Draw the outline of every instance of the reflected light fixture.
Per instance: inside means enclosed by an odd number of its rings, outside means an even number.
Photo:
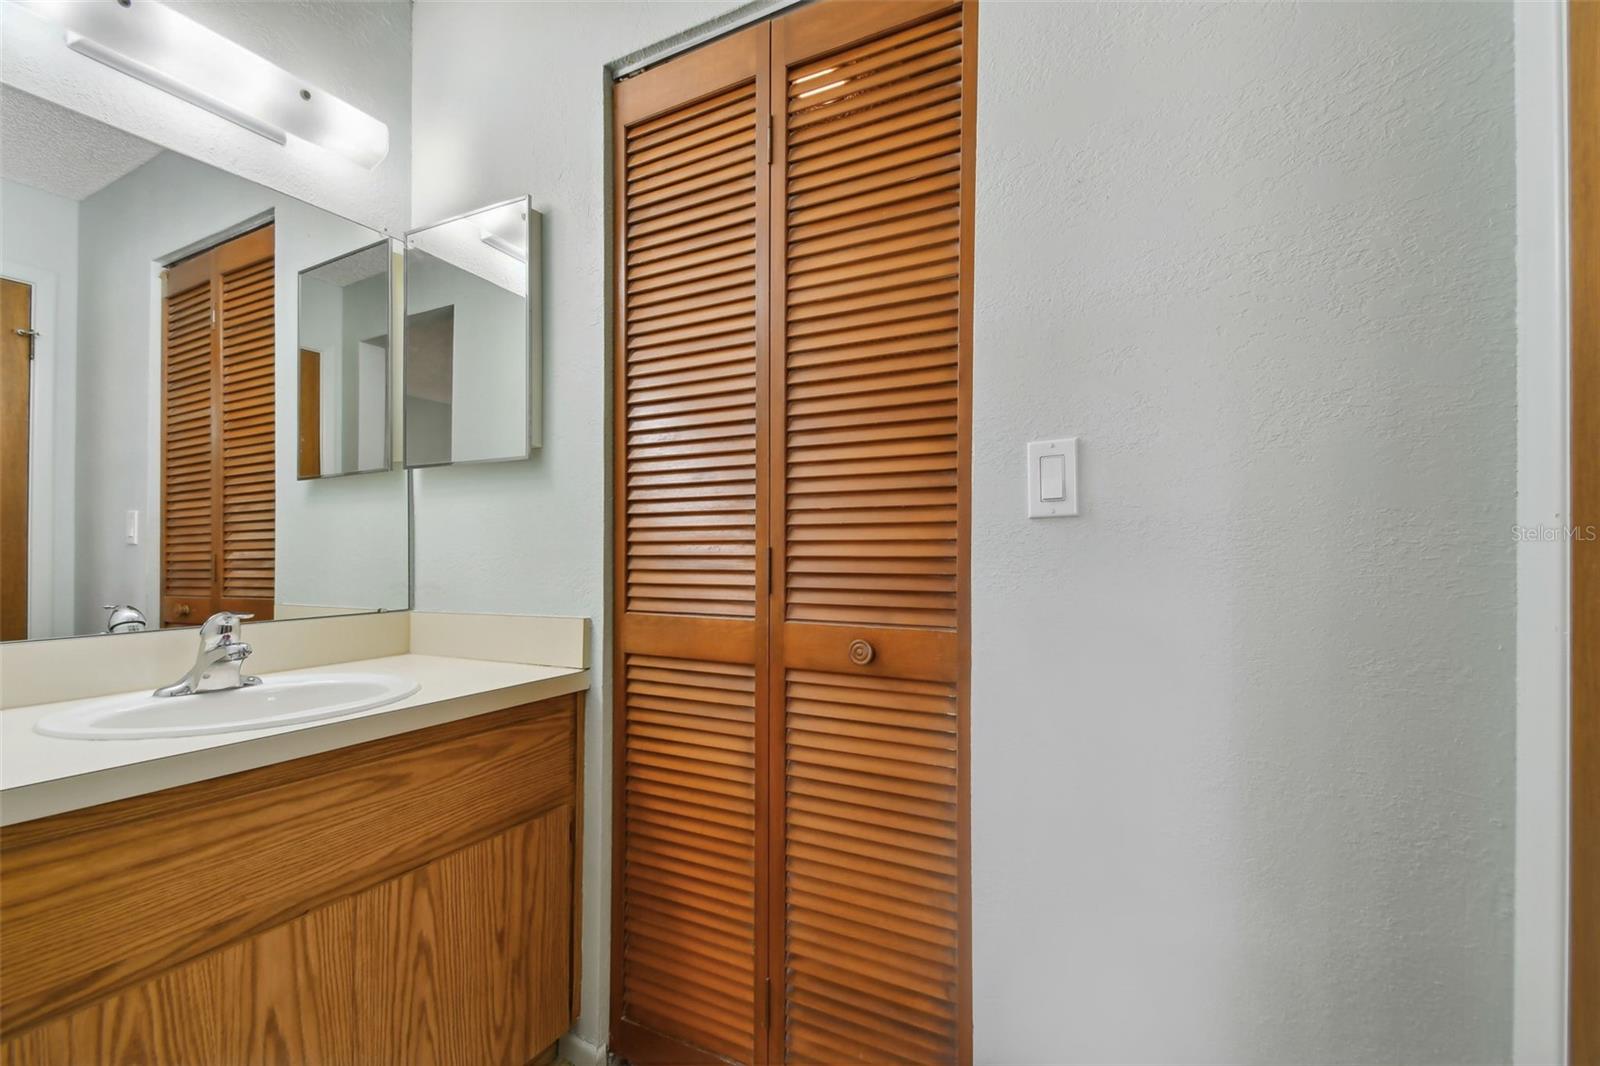
[[[520,262],[527,262],[527,251],[508,239],[496,233],[488,232],[481,232],[480,237],[482,243]]]
[[[479,213],[479,237],[482,243],[515,260],[524,263],[528,262],[527,239],[527,207],[524,201],[519,200]]]
[[[388,155],[389,135],[386,124],[334,95],[312,85],[217,32],[155,0],[26,0],[23,6],[65,28],[67,47],[282,145],[292,137],[317,145],[371,169]]]

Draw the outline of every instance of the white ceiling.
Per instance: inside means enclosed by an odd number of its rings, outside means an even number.
[[[356,283],[387,272],[389,265],[389,250],[387,242],[381,242],[315,268],[307,274],[319,281],[341,287]]]
[[[14,88],[0,84],[0,177],[79,202],[145,163],[163,150],[150,142]]]

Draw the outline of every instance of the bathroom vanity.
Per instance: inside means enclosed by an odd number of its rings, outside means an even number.
[[[448,633],[428,644],[404,616],[383,624],[407,641],[398,654],[289,672],[290,677],[357,668],[416,680],[421,691],[392,705],[342,719],[247,733],[133,741],[65,740],[36,733],[38,720],[84,700],[5,708],[5,828],[0,834],[0,1063],[11,1066],[51,1063],[526,1063],[546,1060],[577,1014],[584,669],[457,658]],[[378,628],[377,620],[343,619],[313,625]],[[117,799],[74,807],[97,788]],[[263,630],[267,655],[292,657]],[[178,643],[177,633],[131,638]]]

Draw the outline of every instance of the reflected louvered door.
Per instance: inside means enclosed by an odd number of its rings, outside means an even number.
[[[272,618],[275,599],[275,267],[273,227],[263,227],[218,248],[220,310],[218,315],[221,383],[220,435],[222,466],[219,597],[220,609],[253,614],[257,620]]]
[[[971,214],[970,202],[973,7],[919,0],[821,0],[616,85],[617,236],[616,409],[617,739],[612,1034],[614,1050],[634,1062],[967,1062],[971,1059],[967,881],[966,672]]]
[[[763,728],[756,705],[764,685],[765,567],[759,471],[765,456],[760,305],[767,177],[762,140],[766,103],[760,77],[768,56],[764,26],[617,85],[615,94],[617,183],[616,462],[618,599],[614,939],[612,982],[613,1050],[637,1062],[754,1061],[762,1034],[758,977],[763,966],[757,817]]]
[[[275,487],[275,275],[273,227],[266,225],[170,266],[164,277],[162,386],[161,625],[194,625],[221,609],[272,618],[274,603]]]
[[[214,413],[218,388],[214,277],[207,264],[192,263],[168,272],[163,306],[162,461],[161,525],[161,624],[195,624],[216,610],[216,530],[220,469]]]
[[[772,47],[775,150],[771,251],[773,448],[770,456],[771,526],[775,563],[769,690],[773,743],[771,883],[781,902],[772,919],[774,1021],[768,1051],[772,1062],[956,1062],[970,1059],[966,956],[965,660],[968,410],[967,278],[962,269],[970,227],[963,183],[969,138],[968,14],[957,4],[857,2],[818,3],[775,22]]]

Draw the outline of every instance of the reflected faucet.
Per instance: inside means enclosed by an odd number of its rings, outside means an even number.
[[[136,608],[131,605],[122,604],[118,605],[103,605],[102,609],[110,611],[107,624],[107,632],[113,634],[125,632],[138,632],[146,630],[147,624],[145,616]]]
[[[260,677],[241,674],[242,665],[252,652],[251,646],[239,639],[243,621],[254,615],[223,611],[210,616],[200,628],[200,647],[194,667],[180,680],[155,690],[153,695],[159,697],[177,696],[231,689],[260,684]]]

